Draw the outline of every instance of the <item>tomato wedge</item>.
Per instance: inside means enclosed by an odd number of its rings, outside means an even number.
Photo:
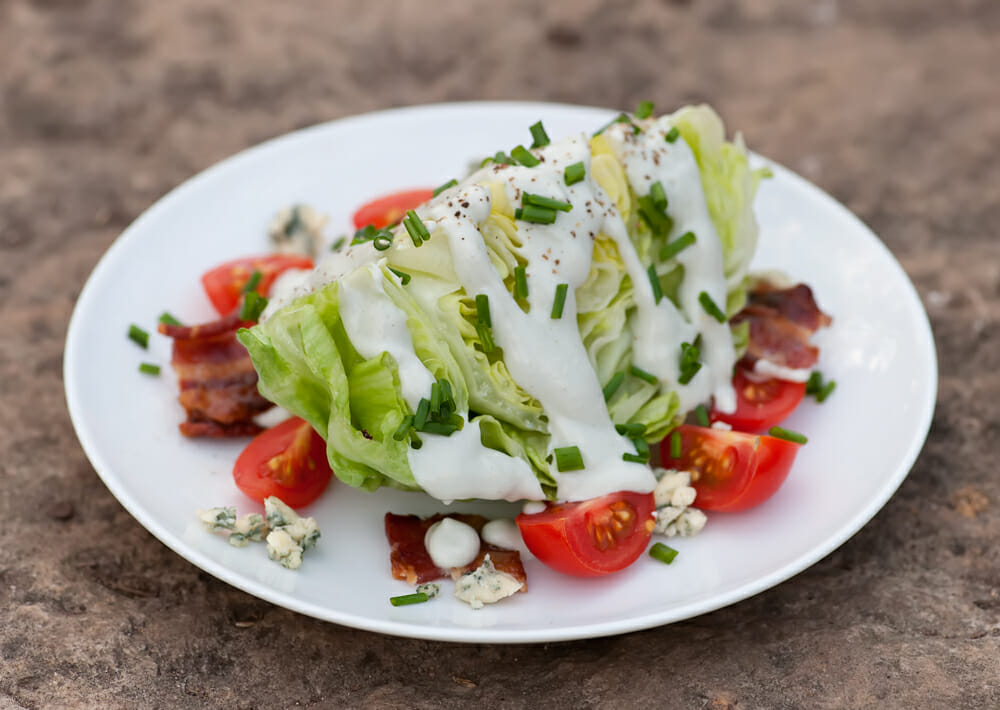
[[[730,414],[720,412],[713,408],[710,417],[711,421],[721,421],[729,424],[736,430],[746,432],[763,432],[782,422],[799,404],[805,396],[805,383],[794,382],[773,378],[761,380],[751,379],[742,368],[737,368],[733,381],[737,399],[736,411]]]
[[[367,203],[358,209],[353,216],[353,222],[357,230],[369,225],[379,228],[390,226],[399,223],[409,209],[413,209],[432,198],[434,190],[426,189],[414,189],[390,194],[376,199]]]
[[[580,502],[547,504],[547,509],[539,513],[518,515],[516,520],[523,539],[529,550],[546,565],[565,574],[582,577],[595,577],[618,571],[628,566],[642,554],[648,544],[654,525],[653,513],[655,506],[653,495],[623,491]]]
[[[332,471],[327,459],[325,443],[308,422],[298,417],[293,417],[255,437],[238,458],[233,469],[233,477],[238,488],[249,497],[259,502],[274,495],[293,508],[305,506],[317,499],[331,481]]]
[[[691,471],[693,487],[697,490],[696,507],[708,510],[730,512],[745,510],[760,504],[772,496],[787,478],[800,444],[775,437],[682,424],[677,430],[681,437],[681,455],[677,458],[670,457],[666,442],[660,447],[663,467]]]
[[[261,277],[254,290],[260,294],[266,296],[275,279],[282,273],[290,269],[313,269],[313,261],[307,257],[275,254],[262,256],[247,257],[223,263],[207,272],[202,276],[201,280],[206,293],[219,314],[225,316],[232,312],[238,305],[244,288],[254,272],[259,270]]]

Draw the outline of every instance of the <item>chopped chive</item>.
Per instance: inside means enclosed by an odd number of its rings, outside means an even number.
[[[767,166],[760,168],[756,171],[760,178],[765,179],[770,179],[774,177],[774,173],[771,167]]]
[[[134,324],[130,324],[128,331],[128,337],[141,347],[148,350],[149,333],[138,326]]]
[[[678,383],[684,385],[688,384],[702,367],[702,363],[699,362],[700,354],[700,349],[695,345],[684,342],[681,345],[680,361],[679,366],[680,374],[678,378]]]
[[[824,385],[820,391],[816,393],[816,398],[817,402],[822,403],[829,397],[836,387],[836,381],[830,380]]]
[[[669,130],[665,136],[665,140],[669,143],[673,143],[677,140],[680,135],[679,129],[675,126]]]
[[[616,425],[615,428],[618,433],[624,435],[631,437],[642,436],[645,432],[646,428],[644,424],[637,422],[630,422],[625,424]]]
[[[492,162],[496,164],[505,165],[515,164],[514,163],[513,159],[503,151],[497,151],[494,156],[485,158],[481,163],[479,167],[484,167],[488,163]]]
[[[402,606],[422,603],[426,602],[430,599],[427,594],[423,592],[414,593],[392,597],[389,600],[392,605],[397,607]]]
[[[539,159],[532,154],[522,145],[517,146],[511,150],[510,156],[518,163],[526,167],[532,167],[536,166],[540,163]]]
[[[768,431],[768,435],[777,438],[782,439],[796,443],[803,444],[807,443],[808,439],[805,435],[779,426],[773,426]]]
[[[370,241],[375,238],[377,231],[373,225],[369,224],[359,229],[354,233],[351,244],[355,245]]]
[[[443,401],[447,403],[453,402],[453,392],[450,383],[447,379],[441,379],[438,380],[442,390]]]
[[[422,446],[422,441],[419,437],[416,432],[410,432],[410,444],[411,448],[416,449],[420,449]]]
[[[539,121],[531,126],[530,127],[530,131],[533,139],[532,148],[536,148],[543,147],[549,144],[550,140],[543,126],[542,121]]]
[[[139,366],[138,370],[142,373],[155,376],[160,374],[161,370],[160,366],[155,364],[143,362]]]
[[[805,391],[806,395],[815,395],[819,393],[823,387],[823,382],[822,373],[815,369],[810,375],[807,381]]]
[[[677,550],[661,542],[657,542],[650,548],[649,553],[650,556],[668,565],[672,563],[679,553]]]
[[[412,240],[416,246],[420,246],[423,241],[427,241],[430,237],[430,234],[420,217],[412,210],[408,210],[403,223]]]
[[[664,261],[673,258],[679,253],[696,242],[696,235],[691,231],[687,231],[676,239],[666,244],[659,252],[659,260]]]
[[[654,103],[650,101],[646,100],[640,102],[634,113],[635,117],[639,119],[646,119],[652,115],[654,108]]]
[[[452,179],[434,189],[432,194],[436,197],[438,195],[442,192],[458,184],[457,179]]]
[[[668,199],[666,195],[662,184],[660,181],[656,181],[651,185],[649,194],[656,208],[661,211],[665,211],[668,206]]]
[[[710,420],[707,409],[704,404],[700,404],[696,407],[695,412],[696,420],[700,426],[706,427],[710,426]]]
[[[402,285],[408,284],[411,279],[411,275],[405,272],[396,269],[390,266],[389,269],[392,272],[398,277],[400,278]]]
[[[555,456],[557,468],[560,472],[579,470],[585,468],[581,452],[577,446],[571,446],[567,447],[555,448],[553,452]]]
[[[603,393],[605,401],[609,401],[625,380],[625,372],[621,371],[615,373],[605,386],[603,388]]]
[[[648,463],[648,456],[644,457],[640,455],[636,454],[628,453],[624,453],[622,456],[623,461],[643,464]]]
[[[645,381],[651,384],[655,385],[659,382],[656,376],[642,369],[632,365],[629,369],[629,374]]]
[[[637,210],[640,217],[655,234],[665,236],[669,233],[673,226],[673,219],[662,210],[657,208],[653,199],[649,194],[638,198],[639,205]]]
[[[524,300],[528,299],[528,287],[526,279],[526,266],[520,265],[514,268],[515,284],[514,293],[515,297]]]
[[[334,241],[331,246],[331,251],[339,251],[346,241],[346,237],[342,236]]]
[[[181,326],[183,324],[170,313],[165,311],[159,317],[158,322],[164,324],[177,326]]]
[[[402,441],[406,436],[413,425],[414,419],[413,415],[406,415],[393,435],[393,439],[397,441]]]
[[[239,316],[242,321],[253,322],[258,321],[260,316],[265,309],[268,303],[268,299],[260,295],[255,291],[250,291],[244,295],[242,304]]]
[[[717,306],[706,291],[702,291],[699,295],[698,299],[704,310],[717,321],[720,323],[726,323],[726,318],[725,313]]]
[[[439,413],[443,399],[443,394],[441,386],[439,382],[435,381],[431,387],[430,410],[433,413]]]
[[[555,209],[528,204],[515,210],[515,218],[523,221],[541,224],[551,224],[555,222],[557,214]]]
[[[422,398],[419,403],[415,414],[413,418],[413,425],[415,429],[422,430],[426,424],[430,411],[430,401],[425,398]]]
[[[656,268],[655,264],[652,264],[647,271],[648,276],[654,299],[654,303],[657,304],[663,299],[663,293],[658,274],[656,272]]]
[[[671,459],[679,459],[682,453],[682,439],[679,431],[675,430],[671,434],[669,438],[669,454]]]
[[[571,203],[558,200],[531,193],[525,192],[522,195],[522,205],[533,205],[560,211],[569,212],[572,207]]]
[[[488,327],[492,327],[489,303],[489,299],[487,294],[477,294],[475,299],[478,321]]]
[[[490,328],[481,323],[477,323],[476,328],[483,350],[487,354],[492,352],[495,347]]]
[[[372,243],[375,249],[379,251],[384,251],[390,248],[393,242],[391,233],[386,230],[381,232],[374,239]]]
[[[449,436],[460,429],[455,425],[447,423],[432,421],[427,421],[420,431],[427,433],[431,433],[445,436]]]
[[[584,163],[581,161],[566,167],[564,171],[564,181],[567,186],[570,186],[584,180],[586,173],[586,169]]]
[[[643,438],[637,437],[632,439],[632,442],[636,449],[637,455],[642,456],[648,461],[650,457],[650,449],[648,444]]]
[[[255,269],[247,281],[241,289],[241,293],[247,293],[256,289],[260,282],[262,277],[262,273],[259,270]]]
[[[568,284],[563,283],[556,286],[555,297],[551,312],[551,319],[560,319],[562,316],[564,305],[568,291]]]

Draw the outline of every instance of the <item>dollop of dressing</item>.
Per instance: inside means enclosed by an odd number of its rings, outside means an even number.
[[[445,518],[430,526],[425,534],[424,543],[426,549],[434,564],[440,568],[447,569],[454,567],[463,567],[471,563],[478,555],[480,548],[480,537],[474,528],[460,521],[450,518]]]

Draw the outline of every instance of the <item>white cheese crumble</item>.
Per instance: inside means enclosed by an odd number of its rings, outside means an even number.
[[[415,590],[416,593],[423,593],[427,595],[428,599],[433,599],[439,595],[441,588],[440,584],[434,583],[426,583],[417,586]]]
[[[300,255],[315,258],[321,249],[323,238],[322,232],[329,218],[306,205],[294,205],[280,209],[269,225],[268,233],[276,253]]]
[[[265,500],[265,517],[258,513],[250,513],[237,518],[235,506],[218,507],[197,511],[197,516],[207,531],[215,533],[227,533],[229,545],[240,548],[245,547],[250,543],[266,541],[269,558],[290,569],[297,569],[301,564],[303,552],[313,547],[320,536],[320,532],[314,519],[301,517],[291,508],[274,496]]]
[[[460,600],[467,603],[474,609],[480,609],[486,604],[492,604],[510,596],[521,590],[524,585],[513,576],[505,572],[497,570],[487,553],[484,558],[483,563],[476,569],[463,575],[456,581],[455,596]]]
[[[691,479],[690,472],[657,468],[653,470],[659,481],[654,491],[654,499],[657,507],[654,533],[668,537],[681,536],[693,536],[703,529],[707,521],[707,516],[700,510],[690,507],[695,502],[696,490],[690,486]]]

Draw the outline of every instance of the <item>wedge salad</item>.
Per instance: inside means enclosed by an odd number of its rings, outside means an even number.
[[[767,169],[752,169],[742,140],[726,141],[723,122],[708,106],[689,107],[657,118],[647,102],[594,132],[551,142],[541,122],[530,127],[531,144],[498,151],[466,177],[450,180],[435,191],[412,191],[377,201],[357,212],[355,237],[339,240],[315,266],[325,220],[309,208],[284,209],[270,227],[278,255],[229,261],[202,279],[223,320],[193,328],[166,321],[160,331],[172,336],[188,435],[254,435],[263,428],[253,419],[273,403],[295,416],[257,436],[237,462],[233,475],[242,490],[259,502],[273,496],[296,508],[320,496],[330,478],[370,491],[383,486],[423,492],[445,503],[470,499],[524,501],[516,524],[467,516],[386,516],[394,576],[423,586],[451,571],[461,598],[477,607],[527,588],[519,555],[532,554],[552,568],[578,576],[596,576],[626,568],[648,549],[652,534],[691,535],[705,525],[704,510],[741,510],[763,501],[781,485],[805,436],[776,427],[808,392],[823,400],[834,387],[813,370],[818,352],[808,337],[831,320],[819,310],[808,288],[781,275],[753,276],[748,271],[758,238],[752,199]],[[676,552],[657,542],[650,555],[668,563]],[[224,383],[203,381],[225,371]]]

